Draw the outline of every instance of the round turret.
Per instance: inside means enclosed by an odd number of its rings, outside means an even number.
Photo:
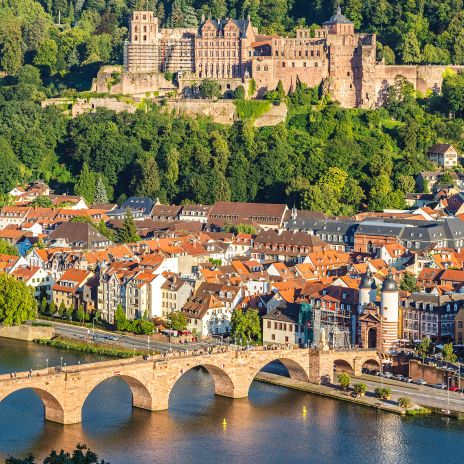
[[[383,292],[398,292],[398,286],[396,282],[393,277],[391,270],[390,270],[387,277],[384,281],[382,285],[381,290]]]

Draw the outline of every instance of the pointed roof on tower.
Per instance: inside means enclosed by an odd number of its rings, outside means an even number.
[[[323,23],[323,26],[338,24],[353,24],[353,22],[351,21],[342,14],[340,5],[338,6],[336,11],[328,20]]]

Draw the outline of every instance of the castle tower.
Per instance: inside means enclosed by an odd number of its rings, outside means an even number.
[[[359,288],[359,298],[358,313],[360,314],[363,312],[364,306],[368,305],[371,301],[370,293],[373,280],[372,277],[371,271],[368,269],[366,273],[362,278]]]
[[[399,290],[396,282],[393,277],[391,270],[390,270],[387,277],[382,285],[381,292],[381,304],[382,326],[382,347],[384,351],[391,349],[398,339],[399,304]]]
[[[159,35],[158,22],[158,18],[154,16],[153,11],[134,11],[130,22],[129,35],[129,41],[125,44],[124,63],[125,71],[133,73],[157,72],[159,67],[158,62]]]

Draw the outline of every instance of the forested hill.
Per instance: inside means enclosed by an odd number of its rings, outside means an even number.
[[[76,85],[82,81],[82,77],[96,71],[94,65],[105,63],[120,63],[122,59],[122,45],[127,33],[128,20],[133,9],[153,8],[163,25],[171,27],[195,27],[203,14],[212,17],[241,17],[250,15],[253,23],[263,32],[291,35],[297,25],[307,25],[320,24],[332,14],[337,2],[333,0],[94,0],[0,0],[0,67],[9,74],[15,74],[23,63],[34,64],[41,67],[42,71],[54,77],[53,86]],[[378,47],[379,58],[384,58],[387,63],[409,63],[464,64],[464,21],[463,0],[348,0],[340,0],[343,11],[355,24],[356,29],[367,32],[376,32],[382,45]],[[64,75],[73,68],[75,80],[63,80]],[[82,73],[77,79],[76,71]]]

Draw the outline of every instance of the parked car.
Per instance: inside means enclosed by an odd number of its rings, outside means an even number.
[[[391,378],[394,380],[402,381],[404,378],[404,376],[400,374],[396,374],[398,375],[393,375]]]
[[[449,387],[449,391],[455,392],[459,391],[459,387],[455,385],[452,385]]]
[[[417,379],[413,381],[414,384],[421,385],[425,385],[428,383],[423,379]]]
[[[446,387],[446,385],[442,383],[437,383],[432,385],[434,386],[432,387],[439,389],[445,389]]]
[[[411,377],[407,376],[403,378],[403,381],[408,383],[412,383],[413,379]]]
[[[384,375],[385,378],[392,378],[393,376],[394,375],[390,372],[385,372]]]

